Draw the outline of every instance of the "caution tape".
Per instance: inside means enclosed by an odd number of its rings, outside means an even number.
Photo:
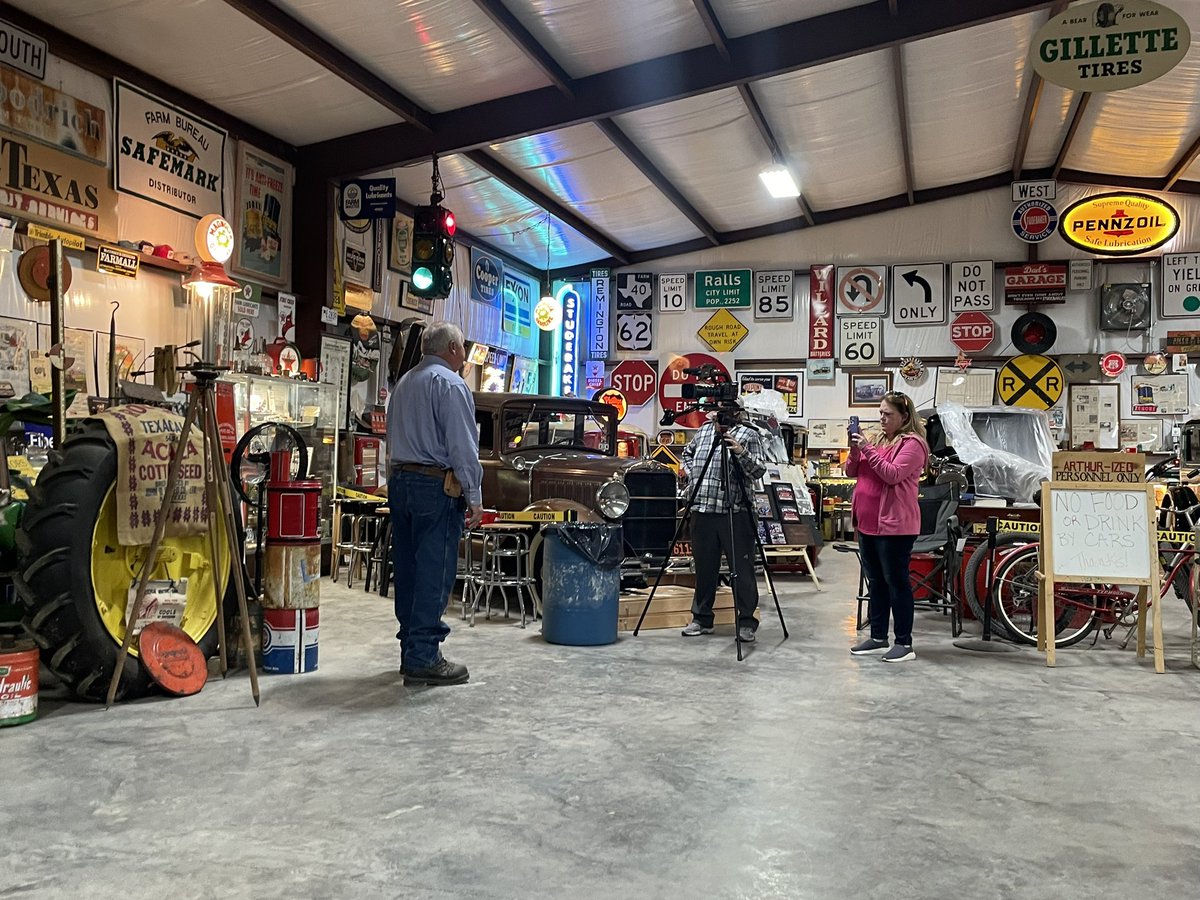
[[[1011,521],[1001,520],[997,523],[997,533],[1021,533],[1035,535],[1039,535],[1041,530],[1040,522]],[[1194,533],[1189,531],[1157,530],[1157,543],[1180,544],[1191,544],[1194,539]],[[976,523],[971,526],[971,533],[978,535],[982,535],[987,533],[986,523]]]
[[[526,522],[535,523],[558,522],[574,522],[578,520],[578,510],[569,509],[560,511],[524,511],[498,512],[495,517],[496,522]]]
[[[386,502],[387,498],[372,494],[344,487],[339,485],[336,490],[337,496],[342,498],[349,499],[372,501],[381,503]]]

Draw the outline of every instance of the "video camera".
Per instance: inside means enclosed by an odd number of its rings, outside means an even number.
[[[688,383],[681,386],[682,399],[695,401],[692,407],[678,411],[665,411],[660,424],[672,425],[677,417],[695,411],[716,412],[716,422],[719,428],[729,428],[739,421],[742,413],[737,387],[730,379],[726,372],[711,363],[696,367],[683,368],[683,374],[695,377],[698,383]]]

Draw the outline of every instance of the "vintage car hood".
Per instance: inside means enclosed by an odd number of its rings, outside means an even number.
[[[591,479],[607,477],[635,468],[645,471],[670,471],[664,466],[651,460],[613,457],[584,451],[568,450],[559,451],[540,450],[506,455],[504,459],[505,464],[519,470],[532,471],[540,475],[582,474]]]

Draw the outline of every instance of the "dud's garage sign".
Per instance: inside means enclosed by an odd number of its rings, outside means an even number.
[[[1179,214],[1172,206],[1153,196],[1127,192],[1094,195],[1075,203],[1063,212],[1059,225],[1060,233],[1066,241],[1076,247],[1095,254],[1116,256],[1142,254],[1162,246],[1176,234],[1180,226]]]
[[[1051,18],[1035,35],[1031,47],[1032,64],[1036,72],[1048,81],[1075,90],[1095,92],[1123,90],[1152,81],[1172,70],[1186,55],[1190,45],[1190,31],[1184,19],[1172,10],[1150,0],[1105,0],[1072,6]]]

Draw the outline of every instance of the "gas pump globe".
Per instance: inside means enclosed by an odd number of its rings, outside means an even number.
[[[225,272],[224,263],[233,255],[234,233],[229,223],[218,215],[211,214],[201,219],[196,228],[195,243],[200,261],[183,280],[188,305],[191,310],[192,334],[196,333],[195,322],[199,317],[200,358],[203,363],[220,367],[231,364],[233,345],[233,328],[232,305],[234,292],[241,287]]]

